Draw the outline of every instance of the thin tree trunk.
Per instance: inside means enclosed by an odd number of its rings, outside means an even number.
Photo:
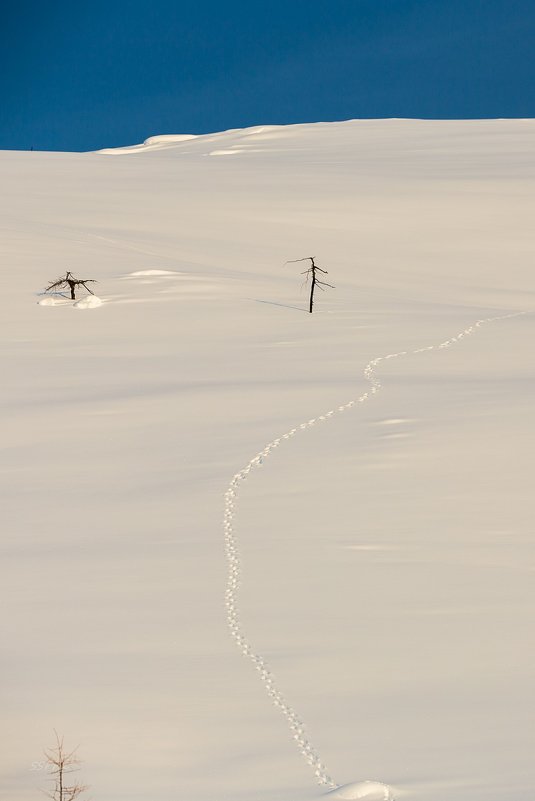
[[[314,292],[316,281],[315,268],[312,268],[312,273],[311,288],[309,304],[309,313],[312,313],[313,309],[313,302]]]

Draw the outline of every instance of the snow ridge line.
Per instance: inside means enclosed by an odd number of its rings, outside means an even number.
[[[478,320],[456,335],[441,343],[412,350],[388,354],[371,360],[364,369],[364,375],[371,388],[359,397],[298,425],[270,442],[260,451],[239,471],[235,473],[224,496],[224,517],[223,521],[225,550],[228,572],[225,600],[227,625],[231,635],[242,654],[250,660],[257,671],[269,698],[282,714],[301,755],[312,769],[319,785],[335,788],[340,786],[329,774],[317,751],[307,736],[304,724],[276,686],[274,675],[262,656],[255,653],[243,630],[239,615],[238,598],[242,568],[238,545],[234,530],[234,519],[236,511],[236,500],[240,486],[252,471],[262,465],[264,459],[285,441],[290,439],[298,433],[364,402],[383,387],[375,374],[375,369],[380,362],[399,357],[448,348],[475,332],[482,326],[489,323],[523,315],[529,312],[523,311]]]

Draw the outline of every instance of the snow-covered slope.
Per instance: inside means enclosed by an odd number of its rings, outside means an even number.
[[[5,659],[1,787],[9,801],[30,801],[47,780],[37,763],[54,727],[79,749],[93,798],[119,801],[312,801],[324,793],[302,755],[307,741],[336,785],[370,780],[390,784],[396,798],[427,801],[525,801],[535,788],[531,710],[534,615],[533,424],[535,120],[441,121],[384,120],[235,130],[207,136],[154,136],[143,145],[83,154],[1,152],[3,450],[2,467],[3,638]],[[43,286],[66,271],[97,280],[98,303],[76,305],[59,297],[41,306]],[[259,672],[230,637],[225,600],[228,560],[242,569],[242,590],[231,600],[239,609],[245,645],[264,660]],[[318,296],[315,314],[307,314],[300,264],[285,261],[314,255],[336,288]],[[240,555],[224,539],[225,496],[235,475],[231,515]],[[379,785],[359,785],[338,797],[381,798]],[[251,460],[278,439],[261,466],[241,476]],[[286,698],[282,716],[273,687]]]

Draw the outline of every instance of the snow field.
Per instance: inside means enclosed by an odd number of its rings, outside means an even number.
[[[284,717],[301,755],[312,769],[318,784],[337,789],[338,784],[329,774],[319,755],[307,736],[303,723],[276,686],[275,679],[264,659],[254,651],[240,624],[239,616],[238,595],[242,570],[238,546],[233,525],[236,509],[236,501],[241,485],[255,468],[261,467],[265,459],[286,440],[318,423],[324,422],[334,415],[344,412],[356,405],[364,402],[381,389],[381,384],[374,373],[380,362],[408,355],[407,350],[375,358],[365,366],[364,375],[371,389],[357,398],[326,412],[291,429],[269,443],[247,463],[243,469],[234,475],[225,496],[225,505],[223,525],[228,574],[225,601],[227,612],[227,624],[231,635],[242,654],[248,658],[258,672],[268,696]],[[389,787],[370,782],[349,785],[338,797],[351,799],[366,798],[388,801],[393,798]],[[409,352],[414,355],[433,350],[448,348],[470,335],[483,325],[522,315],[526,312],[519,312],[479,320],[456,335],[437,345],[428,345]],[[400,420],[388,420],[386,424],[398,424]]]
[[[532,340],[534,292],[530,206],[533,190],[533,121],[436,122],[391,120],[254,129],[195,137],[156,137],[150,145],[96,154],[0,153],[3,174],[2,247],[4,421],[2,474],[5,677],[3,794],[14,801],[28,801],[44,782],[30,767],[56,727],[79,746],[92,796],[115,801],[147,801],[156,797],[192,801],[313,801],[326,792],[382,801],[387,785],[363,782],[338,788],[326,783],[373,777],[389,784],[395,798],[417,801],[521,801],[533,791],[532,723],[528,704],[533,654]],[[98,281],[100,312],[73,315],[38,306],[46,281],[71,268]],[[317,312],[308,316],[299,274],[284,261],[314,254],[337,288],[318,298]],[[221,545],[221,504],[231,476],[252,478],[262,460],[263,468],[227,508],[227,577]],[[241,648],[262,654],[258,671],[238,656],[228,625]],[[284,715],[275,715],[258,680],[259,676]],[[236,158],[206,158],[215,151],[231,151]],[[463,347],[446,347],[455,330]],[[507,316],[483,327],[470,321]]]

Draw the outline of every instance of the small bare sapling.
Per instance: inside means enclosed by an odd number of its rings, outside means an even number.
[[[315,257],[307,257],[300,259],[292,260],[285,263],[295,263],[305,261],[311,261],[311,267],[301,273],[306,276],[305,280],[305,284],[310,283],[309,309],[309,313],[312,313],[314,301],[314,294],[316,287],[323,291],[325,287],[334,288],[334,286],[326,282],[322,281],[317,277],[317,273],[328,274],[328,272],[317,266],[315,262]]]
[[[55,746],[44,751],[49,768],[48,772],[54,785],[53,789],[47,789],[43,792],[53,801],[74,801],[87,791],[88,786],[69,779],[69,775],[79,770],[80,761],[76,755],[77,748],[70,752],[65,749],[62,736],[61,738],[55,730],[56,742]]]
[[[93,279],[76,279],[71,272],[67,272],[65,276],[52,283],[46,288],[45,292],[50,292],[54,290],[70,289],[70,294],[71,300],[76,300],[76,290],[78,286],[83,286],[90,294],[94,295],[94,293],[86,284],[97,282]]]

